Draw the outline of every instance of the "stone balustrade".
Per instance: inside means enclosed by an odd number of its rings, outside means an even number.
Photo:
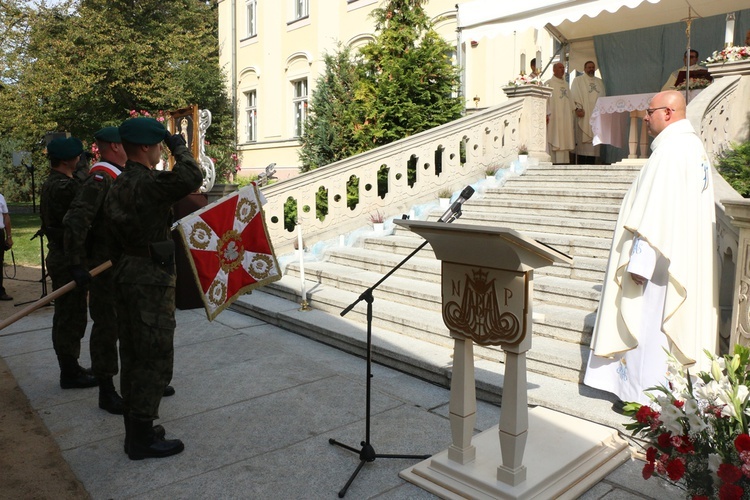
[[[379,212],[387,218],[400,215],[416,205],[436,200],[438,191],[445,189],[455,192],[485,176],[485,170],[490,166],[506,167],[517,158],[519,145],[527,146],[531,156],[544,160],[546,155],[545,93],[511,99],[501,105],[476,112],[454,121],[396,142],[346,159],[263,188],[268,203],[264,207],[267,226],[277,254],[282,255],[293,250],[297,237],[295,229],[284,226],[284,205],[290,201],[297,205],[297,220],[302,227],[306,247],[321,241],[336,239],[341,235],[368,225],[371,215]],[[359,202],[353,207],[347,206],[347,190],[352,181],[358,181]],[[316,214],[316,202],[320,195],[327,199],[327,214],[320,219]],[[387,180],[387,185],[378,186],[379,171]]]

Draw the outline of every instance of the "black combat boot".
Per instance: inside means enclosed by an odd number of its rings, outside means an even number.
[[[131,460],[140,460],[144,458],[162,458],[177,454],[184,450],[184,445],[179,439],[167,440],[164,439],[165,431],[162,425],[152,426],[153,422],[132,419],[125,413],[124,418],[126,429],[125,446],[125,450]]]
[[[60,377],[60,385],[62,389],[85,388],[94,387],[98,385],[97,378],[89,374],[79,365],[77,360],[71,356],[58,356],[58,360],[61,372]]]
[[[163,397],[169,397],[174,395],[175,394],[175,390],[173,386],[169,385],[167,385],[164,390],[163,393]]]
[[[122,399],[115,390],[112,377],[103,377],[99,379],[99,408],[107,411],[112,414],[120,415],[124,413],[124,403]]]
[[[127,412],[123,413],[125,426],[125,430],[124,451],[127,455],[130,441],[129,434],[129,429],[130,421],[129,414]],[[153,427],[154,434],[157,440],[164,440],[165,434],[165,430],[163,426],[158,424]]]

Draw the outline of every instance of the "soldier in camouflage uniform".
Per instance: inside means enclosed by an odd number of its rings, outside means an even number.
[[[47,149],[52,170],[41,188],[40,208],[43,234],[48,237],[48,254],[46,260],[47,269],[52,282],[53,289],[57,289],[74,280],[69,267],[68,257],[64,254],[63,237],[63,218],[80,187],[80,182],[74,178],[77,163],[83,151],[82,142],[74,138],[60,139],[49,142]],[[78,364],[81,340],[84,336],[87,322],[86,300],[87,288],[83,286],[76,286],[73,290],[55,299],[52,333],[53,344],[61,370],[60,385],[63,389],[92,387],[97,385],[97,379]]]
[[[117,127],[105,127],[93,134],[102,159],[92,166],[87,177],[63,219],[64,230],[64,249],[73,277],[78,285],[82,286],[89,282],[89,310],[93,323],[90,339],[90,348],[93,375],[97,377],[99,385],[99,407],[113,414],[123,414],[123,400],[116,392],[112,377],[118,373],[117,325],[114,283],[111,270],[106,270],[92,278],[86,268],[95,267],[109,260],[108,229],[104,220],[103,206],[106,195],[115,178],[120,174],[127,159]]]
[[[124,418],[126,430],[125,445],[129,458],[135,460],[151,457],[160,458],[180,453],[185,447],[179,439],[164,440],[154,429],[153,421],[158,418],[158,409],[165,388],[172,377],[175,321],[175,279],[174,244],[170,235],[173,204],[197,189],[202,183],[202,173],[180,135],[170,135],[159,122],[151,118],[140,117],[125,121],[118,129],[128,158],[125,172],[118,177],[109,191],[104,208],[113,234],[112,246],[118,256],[114,271],[120,343],[121,373],[121,390],[126,408]],[[162,140],[166,142],[176,160],[172,171],[153,171],[161,158]]]

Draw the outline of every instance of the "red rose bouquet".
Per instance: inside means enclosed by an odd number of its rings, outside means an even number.
[[[625,413],[634,419],[624,427],[646,442],[646,464],[641,472],[645,480],[656,475],[667,479],[685,488],[689,499],[750,499],[750,436],[748,432],[748,376],[750,349],[737,345],[733,354],[719,358],[707,353],[712,360],[711,372],[701,372],[695,378],[673,357],[669,357],[668,385],[648,389],[646,393],[653,402],[648,405],[629,403],[625,405]]]

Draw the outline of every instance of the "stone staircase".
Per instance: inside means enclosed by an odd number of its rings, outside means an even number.
[[[573,256],[573,266],[555,264],[534,272],[534,318],[532,347],[527,356],[530,402],[617,427],[626,420],[610,410],[614,396],[581,385],[612,236],[621,200],[639,170],[641,165],[584,166],[543,164],[529,168],[524,175],[510,177],[503,187],[484,180],[473,197],[464,204],[460,223],[508,227]],[[365,352],[367,309],[363,300],[342,319],[340,313],[424,241],[419,236],[397,226],[392,234],[379,237],[365,231],[353,246],[330,246],[319,260],[305,260],[306,291],[312,312],[299,311],[301,282],[299,263],[290,259],[283,279],[235,302],[235,309],[360,355]],[[449,385],[452,343],[440,313],[440,265],[428,244],[375,290],[373,305],[373,359],[446,386]],[[475,347],[478,398],[499,402],[502,393],[503,353],[499,347]],[[437,220],[443,210],[434,209],[428,220]]]

